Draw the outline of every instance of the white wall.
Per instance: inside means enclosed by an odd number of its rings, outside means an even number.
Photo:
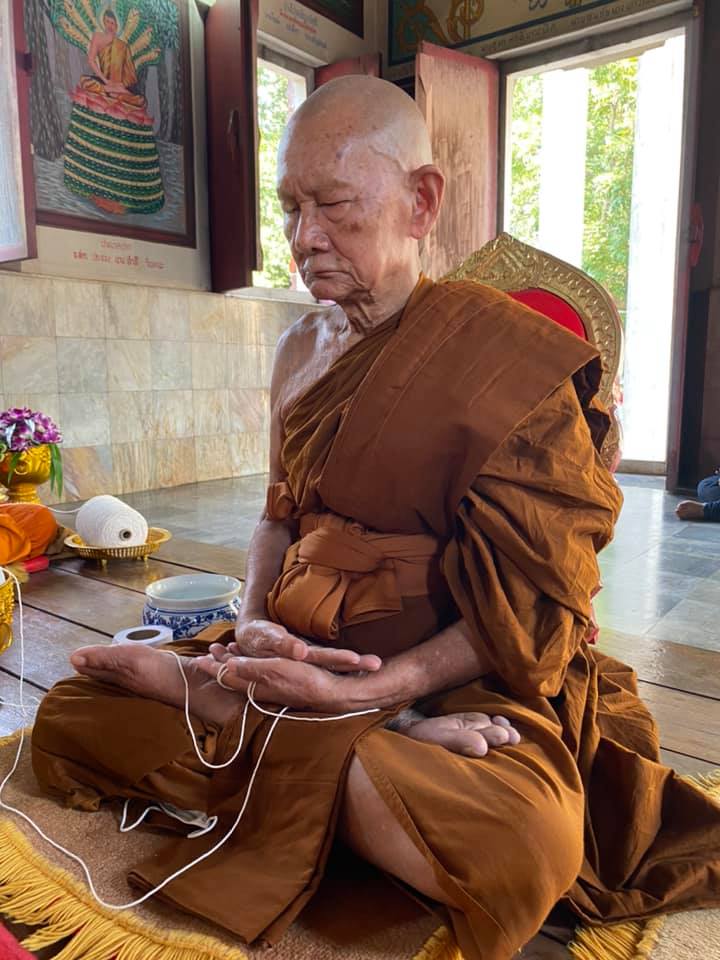
[[[379,36],[380,11],[386,0],[364,0],[364,37],[361,38],[295,0],[259,0],[259,36],[262,41],[288,54],[316,66],[347,58],[380,51],[385,45],[384,38]]]

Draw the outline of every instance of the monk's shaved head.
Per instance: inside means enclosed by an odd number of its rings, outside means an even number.
[[[332,80],[313,93],[294,114],[286,129],[280,151],[282,155],[295,137],[318,136],[344,141],[349,145],[353,142],[361,141],[397,163],[406,173],[432,163],[432,151],[428,131],[423,117],[416,103],[397,86],[379,78],[361,75],[353,75]]]
[[[419,243],[435,222],[442,199],[444,177],[432,163],[432,150],[424,120],[414,101],[394,85],[379,79],[361,75],[335,79],[317,90],[292,116],[284,133],[278,156],[278,195],[283,209],[285,234],[303,280],[316,298],[336,301],[357,326],[391,314],[396,307],[405,303],[416,283],[420,269]]]

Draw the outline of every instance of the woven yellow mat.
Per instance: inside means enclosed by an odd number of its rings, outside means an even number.
[[[0,821],[0,915],[35,930],[23,943],[33,952],[52,944],[62,944],[61,960],[228,960],[351,960],[464,960],[451,934],[438,920],[405,895],[384,876],[356,860],[332,865],[321,890],[278,944],[271,949],[246,946],[221,929],[154,900],[127,911],[111,911],[99,905],[90,895],[80,867],[54,849],[17,816],[3,811]],[[167,842],[165,836],[142,829],[125,835],[118,832],[116,813],[106,807],[94,815],[62,808],[39,792],[31,767],[29,744],[26,740],[19,767],[2,798],[27,813],[45,832],[87,862],[98,894],[109,903],[129,902],[138,895],[124,880],[130,867]],[[686,953],[662,952],[667,933],[679,918],[660,919],[644,924],[628,923],[578,931],[570,952],[579,960],[686,960]],[[720,910],[686,915],[680,937],[692,939],[705,923],[704,944],[720,936]],[[0,739],[0,780],[10,768],[17,749],[17,736]],[[720,960],[720,945],[715,953],[702,948],[702,939],[687,956],[688,960]],[[720,774],[704,785],[720,798]]]

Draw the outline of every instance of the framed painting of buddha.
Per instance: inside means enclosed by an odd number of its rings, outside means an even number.
[[[25,0],[25,28],[33,62],[30,117],[38,224],[189,246],[195,246],[195,222],[192,108],[187,0]]]

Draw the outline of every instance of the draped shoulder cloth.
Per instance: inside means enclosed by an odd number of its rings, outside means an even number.
[[[597,391],[602,370],[597,349],[496,290],[471,282],[435,284],[423,279],[402,316],[396,333],[389,339],[357,389],[339,427],[317,489],[327,508],[379,531],[410,531],[424,527],[443,537],[451,536],[459,503],[483,465],[511,432],[563,382],[575,375],[582,404],[587,407]]]

